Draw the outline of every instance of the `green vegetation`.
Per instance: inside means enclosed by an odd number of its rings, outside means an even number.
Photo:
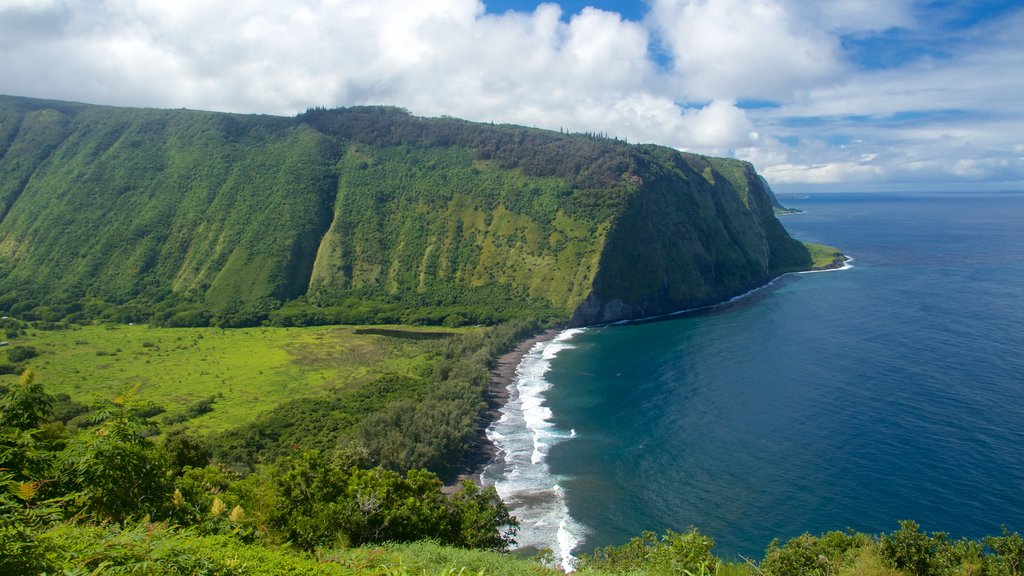
[[[284,402],[242,426],[204,438],[194,429],[174,428],[162,436],[157,416],[165,414],[152,399],[142,397],[139,383],[113,398],[98,400],[89,410],[65,396],[58,398],[46,391],[31,368],[6,387],[0,405],[0,553],[0,573],[32,573],[65,568],[99,573],[111,567],[166,573],[190,573],[227,536],[240,561],[239,574],[249,562],[266,562],[283,570],[319,570],[312,558],[284,550],[279,556],[271,551],[287,545],[301,550],[430,539],[447,546],[503,551],[513,540],[515,523],[494,491],[465,483],[454,494],[442,495],[439,472],[450,478],[459,470],[478,430],[492,359],[538,329],[535,323],[522,322],[460,333],[395,327],[363,328],[233,330],[227,338],[260,340],[267,346],[313,334],[317,342],[300,342],[306,371],[318,363],[310,350],[321,346],[356,349],[370,341],[376,364],[340,366],[367,381]],[[219,330],[92,327],[58,333],[25,329],[23,338],[60,338],[117,333],[131,349],[155,353],[173,336],[212,338]],[[188,405],[187,411],[201,416],[218,411],[208,397]],[[406,374],[374,372],[401,361],[414,370]],[[41,343],[42,353],[31,360],[42,364],[61,355]],[[186,363],[197,351],[183,344],[177,363]]]
[[[166,411],[157,420],[161,422],[182,421],[198,432],[218,432],[237,427],[288,401],[351,392],[384,376],[420,381],[440,354],[444,339],[459,332],[451,330],[404,328],[387,336],[352,327],[278,328],[268,327],[224,330],[209,328],[159,328],[136,325],[88,325],[66,330],[32,330],[10,340],[11,346],[0,350],[0,361],[24,368],[30,362],[40,379],[50,384],[55,394],[65,393],[84,405],[115,397],[123,390],[138,385],[137,397],[163,407]],[[39,355],[27,361],[11,355],[11,351],[33,349]],[[9,386],[18,379],[17,374],[0,375],[0,385]],[[428,338],[416,339],[418,333]]]
[[[420,379],[384,373],[344,393],[289,401],[241,426],[204,438],[177,426],[160,436],[161,413],[136,385],[120,396],[97,400],[88,411],[67,419],[80,403],[51,395],[32,368],[6,384],[0,408],[0,573],[141,574],[333,574],[356,575],[559,574],[553,567],[501,553],[515,537],[515,522],[495,492],[466,484],[455,494],[443,495],[439,477],[424,465],[452,475],[451,462],[462,462],[477,426],[487,369],[495,357],[538,326],[524,323],[438,336],[435,329],[366,328],[231,330],[236,338],[321,335],[334,346],[364,338],[397,339],[418,357]],[[622,545],[601,548],[580,558],[579,574],[799,576],[942,576],[965,575],[1018,576],[1024,574],[1024,538],[1010,531],[978,540],[954,540],[942,533],[925,533],[913,522],[903,522],[895,532],[876,536],[838,531],[770,543],[761,562],[727,562],[714,555],[714,540],[696,531],[644,534]],[[140,349],[157,349],[162,329],[94,327],[98,333],[133,334]],[[260,449],[234,460],[217,453],[235,432]],[[42,363],[59,355],[35,340],[39,354],[27,362]],[[55,338],[54,332],[17,327],[24,338]],[[178,329],[181,334],[215,333],[220,330]],[[207,398],[187,406],[202,414]],[[333,330],[343,332],[337,341],[328,339]],[[59,335],[72,338],[88,328]]]
[[[218,442],[231,435],[215,434],[211,442],[178,427],[161,436],[153,401],[141,398],[141,386],[96,403],[72,428],[58,417],[57,408],[66,414],[74,402],[51,395],[31,368],[7,385],[0,406],[0,574],[139,574],[326,574],[395,576],[413,574],[555,575],[561,572],[542,564],[501,553],[514,540],[516,524],[494,491],[466,484],[452,495],[443,494],[439,475],[421,468],[421,463],[448,471],[476,430],[483,384],[492,359],[538,326],[523,323],[439,337],[434,332],[390,327],[361,329],[353,336],[408,340],[413,350],[432,349],[420,384],[388,387],[389,377],[376,378],[355,389],[354,404],[309,403],[301,419],[312,418],[313,427],[287,431],[291,418],[275,420],[269,415],[294,409],[289,402],[237,430],[278,441],[252,456],[250,469],[225,459],[209,464]],[[877,535],[835,532],[770,543],[761,562],[728,562],[714,555],[714,540],[696,531],[644,534],[623,545],[602,548],[580,558],[577,572],[596,575],[893,576],[1024,575],[1024,538],[1010,531],[978,540],[954,540],[942,533],[926,533],[908,520],[892,533]],[[41,354],[29,360],[38,363],[54,353],[40,345]],[[290,445],[291,435],[302,440],[302,446]],[[332,428],[335,417],[349,425]],[[258,332],[238,330],[240,338]],[[302,334],[328,330],[307,328]]]
[[[485,416],[485,389],[496,357],[544,325],[592,323],[647,316],[719,301],[786,271],[809,269],[817,252],[790,238],[774,216],[775,196],[749,164],[577,134],[414,117],[399,108],[375,107],[309,111],[294,118],[106,107],[0,96],[0,434],[0,574],[551,574],[552,568],[500,554],[513,540],[517,524],[494,491],[467,484],[447,495],[440,484],[462,471]],[[825,573],[942,573],[973,565],[999,575],[1020,573],[1020,537],[1013,533],[970,545],[904,528],[879,540],[853,535],[841,554],[807,536],[807,548],[835,561]],[[710,539],[694,531],[641,538],[583,559],[579,570],[593,574],[749,574],[749,570],[714,558]],[[811,569],[793,541],[770,547],[759,574]],[[375,323],[378,327],[312,326]]]
[[[773,195],[749,164],[729,159],[709,159],[651,145],[637,146],[593,136],[411,116],[401,109],[377,107],[309,111],[292,119],[179,110],[126,109],[0,96],[0,312],[22,319],[50,322],[98,319],[173,327],[391,323],[457,326],[525,318],[582,323],[648,315],[718,301],[762,283],[780,271],[810,267],[807,250],[787,236],[772,213]]]
[[[222,558],[205,537],[228,537],[225,549],[238,548],[248,563],[261,561],[301,571],[304,558],[286,554],[279,558],[268,548],[286,545],[309,552],[325,546],[415,541],[429,537],[444,545],[502,551],[513,541],[516,524],[494,491],[467,484],[453,495],[443,495],[438,477],[422,469],[401,474],[371,465],[364,453],[339,451],[329,458],[314,450],[291,455],[243,479],[217,466],[176,468],[172,463],[171,446],[154,443],[146,434],[155,425],[145,417],[149,406],[126,393],[103,406],[93,416],[94,425],[72,433],[46,423],[53,400],[28,369],[0,405],[0,574],[28,574],[68,569],[93,573],[121,569],[151,573],[191,573]],[[247,573],[244,563],[230,573]],[[255,543],[269,547],[264,551],[247,545]],[[306,559],[307,568],[317,569],[316,563]]]
[[[804,244],[811,255],[812,265],[815,270],[833,268],[842,266],[845,261],[845,256],[836,248],[815,243],[805,242]]]
[[[215,458],[244,471],[287,454],[297,447],[331,450],[339,446],[359,445],[368,451],[373,461],[395,471],[424,468],[450,479],[460,470],[475,439],[486,405],[484,398],[491,365],[496,357],[539,329],[536,323],[519,322],[471,332],[441,343],[428,372],[418,376],[385,375],[347,393],[296,399],[282,404],[247,423],[212,437],[211,442]]]
[[[341,446],[361,446],[369,451],[372,461],[397,472],[422,467],[449,478],[460,470],[477,435],[492,361],[520,340],[541,329],[535,322],[522,321],[484,329],[428,329],[412,327],[342,327],[218,329],[208,328],[159,328],[111,325],[78,327],[66,330],[19,329],[16,345],[3,352],[30,347],[39,353],[17,366],[23,370],[30,362],[34,373],[53,387],[52,419],[73,431],[90,425],[98,407],[129,390],[146,408],[142,416],[174,431],[183,427],[203,441],[217,461],[241,471],[253,471],[260,462],[271,462],[297,448],[331,450]],[[4,389],[14,387],[19,377],[5,374],[0,380]]]
[[[727,563],[713,555],[714,540],[692,528],[685,534],[669,531],[661,537],[652,532],[647,532],[623,545],[600,548],[591,555],[582,555],[579,560],[579,571],[583,573],[591,572],[617,574],[688,574],[697,576],[712,575],[744,575],[749,573],[746,566]]]

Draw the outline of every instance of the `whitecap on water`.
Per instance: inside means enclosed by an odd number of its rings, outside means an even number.
[[[501,411],[502,416],[487,429],[487,436],[498,449],[498,458],[482,472],[482,479],[485,484],[492,484],[520,522],[520,530],[517,536],[518,547],[551,548],[563,568],[570,571],[575,560],[571,553],[583,535],[583,528],[569,514],[563,489],[558,484],[560,478],[552,475],[546,461],[548,452],[552,446],[575,436],[575,430],[563,431],[553,426],[551,410],[545,406],[545,394],[552,386],[544,377],[551,367],[550,362],[559,352],[572,346],[569,342],[582,329],[571,329],[562,332],[553,340],[536,344],[523,358],[516,370],[516,375],[509,387],[510,397]]]

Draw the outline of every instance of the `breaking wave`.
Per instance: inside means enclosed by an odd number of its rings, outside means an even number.
[[[545,394],[552,386],[544,377],[551,367],[551,361],[561,351],[572,347],[569,340],[584,330],[570,329],[562,332],[552,340],[538,343],[525,355],[516,370],[516,376],[509,385],[510,397],[501,411],[501,417],[487,428],[487,436],[499,450],[496,459],[481,474],[483,483],[494,486],[520,524],[517,540],[520,548],[552,549],[558,564],[568,572],[575,562],[572,552],[582,538],[584,530],[570,515],[559,477],[551,474],[546,459],[551,447],[576,435],[574,430],[565,431],[557,429],[553,423],[551,410],[545,405]]]

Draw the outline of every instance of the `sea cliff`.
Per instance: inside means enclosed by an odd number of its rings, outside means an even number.
[[[166,325],[223,325],[394,322],[455,325],[531,317],[577,325],[637,318],[719,301],[763,283],[778,273],[811,267],[809,251],[787,235],[772,213],[772,192],[747,162],[706,157],[589,134],[566,134],[517,126],[482,124],[449,118],[418,118],[399,108],[313,109],[292,118],[180,110],[131,109],[0,96],[0,308],[27,318],[54,320],[74,316],[149,321]]]

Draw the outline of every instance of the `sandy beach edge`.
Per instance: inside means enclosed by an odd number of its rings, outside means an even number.
[[[477,433],[466,460],[466,466],[454,483],[446,488],[456,488],[459,481],[469,479],[479,485],[481,481],[481,473],[497,454],[498,450],[486,435],[487,428],[501,417],[501,410],[509,399],[510,393],[508,388],[515,378],[517,368],[526,354],[538,343],[552,340],[564,331],[564,327],[544,331],[518,343],[513,349],[499,357],[491,371],[486,394],[487,409],[477,428]]]

